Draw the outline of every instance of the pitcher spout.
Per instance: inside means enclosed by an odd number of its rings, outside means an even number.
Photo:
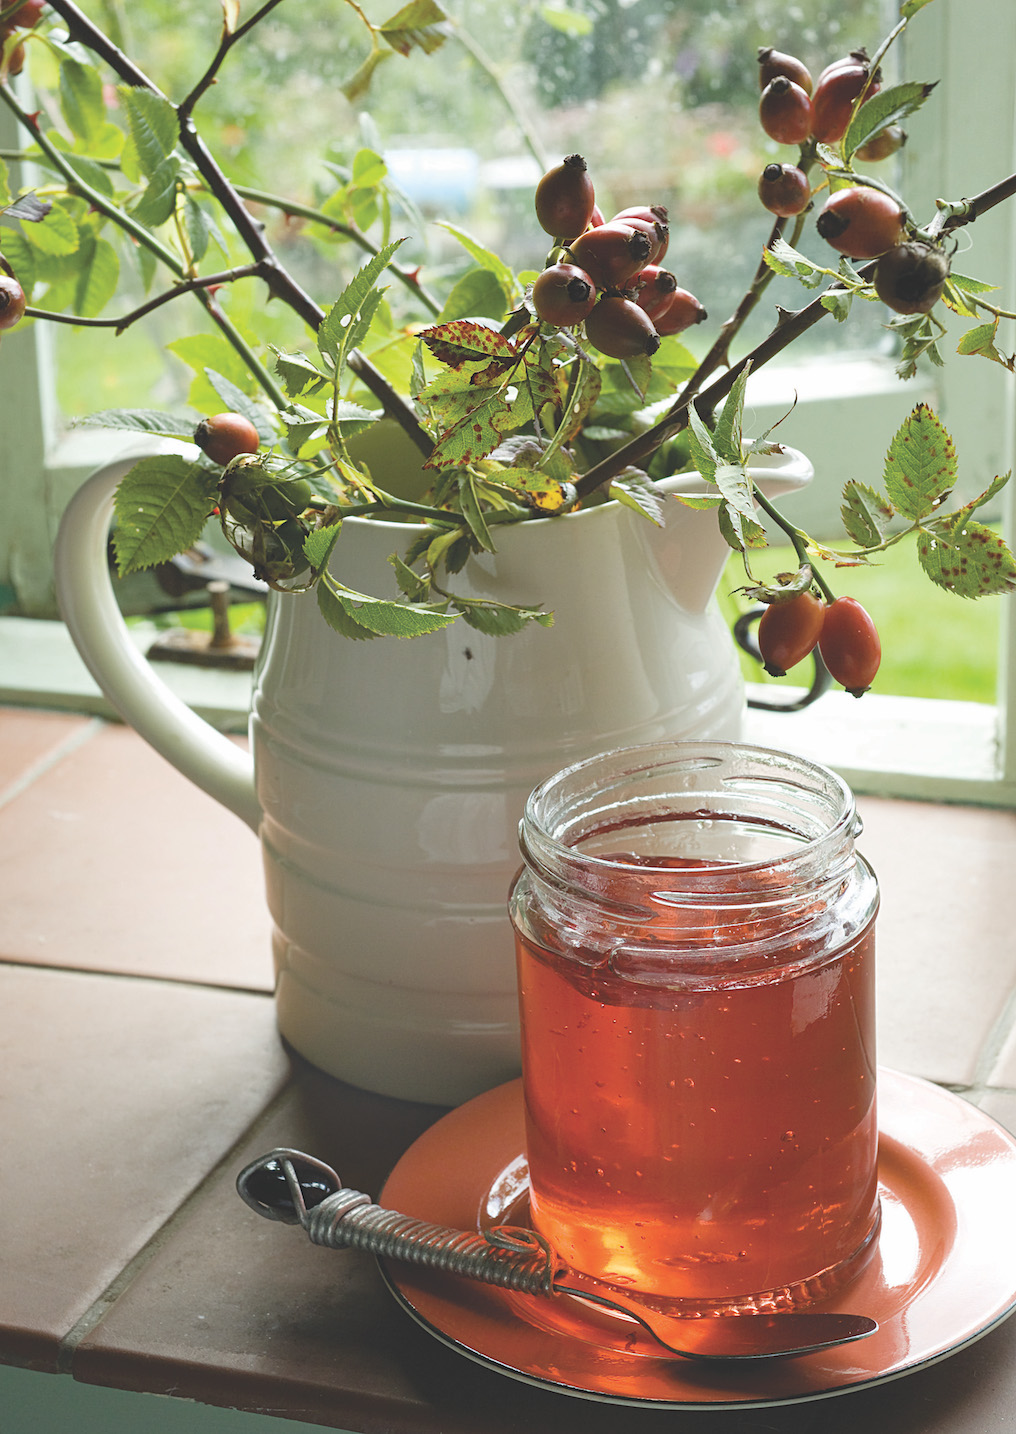
[[[657,580],[686,613],[704,613],[714,597],[731,550],[720,532],[715,510],[693,508],[681,502],[681,497],[701,497],[716,493],[716,489],[694,471],[670,477],[658,485],[667,493],[664,526],[638,521],[639,540],[643,545],[647,561]],[[767,498],[776,499],[789,495],[808,485],[815,473],[809,458],[796,449],[783,447],[775,454],[754,456],[749,468],[750,476]]]

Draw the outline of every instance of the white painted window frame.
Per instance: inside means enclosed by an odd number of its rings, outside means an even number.
[[[749,394],[750,407],[760,429],[797,402],[788,439],[813,456],[820,477],[795,512],[798,522],[819,531],[846,478],[877,479],[888,440],[906,413],[921,399],[932,402],[955,439],[972,495],[994,475],[1012,468],[1016,442],[1016,378],[984,360],[952,357],[946,366],[905,385],[894,377],[892,359],[826,359],[760,372]],[[862,702],[831,692],[806,712],[787,716],[750,713],[748,735],[775,745],[800,748],[842,770],[860,791],[1012,805],[1016,800],[1016,723],[1007,722],[1009,703],[1016,698],[1016,628],[1005,600],[996,705],[868,696]],[[1016,170],[1016,4],[1008,0],[931,0],[906,35],[906,74],[939,79],[938,90],[917,123],[922,143],[906,156],[905,192],[919,215],[931,212],[935,197],[961,198]],[[8,412],[19,415],[0,445],[0,581],[16,588],[20,612],[29,617],[53,617],[51,548],[60,513],[71,493],[94,466],[112,455],[109,435],[82,433],[57,437],[52,396],[51,334],[38,325],[32,332],[10,336],[0,349],[0,385]],[[959,255],[958,268],[998,281],[1003,303],[1016,295],[1016,203],[1000,207],[963,235],[972,252]],[[0,678],[0,695],[8,700],[19,690],[17,674],[6,670]],[[0,116],[0,144],[16,143],[5,113]],[[1006,518],[1012,533],[1013,499],[1008,499]],[[0,658],[4,650],[4,620],[0,619]]]

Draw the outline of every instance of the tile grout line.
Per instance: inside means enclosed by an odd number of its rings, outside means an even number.
[[[14,801],[43,776],[110,725],[104,718],[92,717],[81,728],[66,737],[47,753],[30,765],[11,783],[0,792],[0,809]]]
[[[1003,1003],[1000,1012],[982,1046],[976,1062],[973,1083],[991,1090],[990,1076],[1000,1056],[1016,1025],[1016,985]]]
[[[221,1156],[198,1180],[194,1187],[168,1216],[159,1228],[150,1236],[62,1338],[57,1350],[56,1372],[74,1377],[73,1362],[78,1349],[157,1254],[184,1220],[210,1183],[237,1158],[241,1149],[270,1119],[285,1097],[291,1080],[291,1075],[277,1093],[262,1109]]]
[[[232,984],[222,981],[215,982],[201,981],[191,977],[98,967],[64,965],[5,955],[0,949],[0,970],[7,968],[40,972],[48,972],[58,975],[71,975],[137,982],[147,982],[186,987],[195,992],[209,991],[250,996],[271,1000],[275,994],[269,987]]]

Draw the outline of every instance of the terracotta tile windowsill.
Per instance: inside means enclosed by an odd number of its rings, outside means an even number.
[[[247,829],[171,770],[129,730],[86,716],[0,708],[0,859],[5,895],[0,914],[0,1027],[3,1043],[3,1271],[0,1280],[0,1363],[95,1385],[191,1400],[257,1414],[365,1434],[513,1434],[519,1430],[601,1434],[617,1430],[619,1409],[527,1387],[480,1367],[434,1341],[395,1306],[367,1255],[328,1255],[264,1222],[246,1220],[232,1187],[238,1168],[275,1144],[295,1144],[334,1162],[348,1184],[375,1194],[398,1156],[442,1111],[358,1092],[320,1074],[282,1048],[274,1026],[268,931],[257,842]],[[1016,861],[1016,813],[864,798],[862,848],[880,874],[880,1059],[885,1064],[956,1089],[1016,1129],[1016,951],[1007,901]],[[928,1371],[842,1398],[753,1412],[623,1413],[624,1425],[645,1434],[843,1434],[863,1427],[875,1434],[972,1434],[1016,1428],[1016,1319]]]

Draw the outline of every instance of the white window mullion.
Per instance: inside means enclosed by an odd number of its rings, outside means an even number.
[[[913,78],[942,78],[923,114],[933,114],[938,128],[937,155],[916,149],[907,156],[907,191],[930,212],[936,198],[956,200],[978,192],[1016,170],[1016,7],[1008,0],[980,0],[975,18],[965,0],[943,0],[920,11],[907,34],[907,71]],[[998,365],[954,354],[952,340],[942,345],[948,365],[937,373],[938,411],[956,442],[964,497],[975,496],[996,474],[1013,470],[1016,452],[1016,378]],[[1009,200],[960,233],[955,269],[998,284],[1000,305],[1011,308],[1016,294],[1016,214]],[[996,718],[996,774],[1001,790],[1012,793],[1016,784],[1016,726],[1006,715],[1016,709],[1016,630],[1011,599],[1002,599]],[[1010,489],[1003,507],[1009,543],[1016,532],[1016,502]],[[1010,353],[1016,345],[1012,323],[1002,323],[999,348]],[[956,334],[970,323],[951,325]]]

